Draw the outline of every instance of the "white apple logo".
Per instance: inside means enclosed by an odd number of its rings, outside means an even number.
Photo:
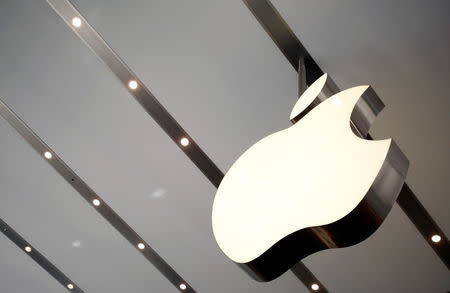
[[[229,258],[239,264],[257,280],[268,281],[280,275],[304,257],[322,249],[353,245],[365,239],[376,230],[391,208],[403,184],[409,162],[391,139],[371,141],[357,137],[350,128],[350,117],[356,104],[368,86],[359,86],[342,91],[319,104],[293,126],[263,138],[242,154],[225,175],[217,191],[212,210],[212,227],[218,245]],[[324,75],[308,88],[294,107],[291,119],[306,109],[324,86],[327,76]]]

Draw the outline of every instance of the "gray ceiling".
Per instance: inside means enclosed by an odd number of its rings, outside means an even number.
[[[199,292],[308,292],[290,271],[271,283],[256,283],[223,255],[215,243],[211,230],[210,215],[215,188],[142,109],[107,69],[74,34],[43,0],[1,0],[0,5],[0,97],[20,116],[95,190]],[[262,137],[289,126],[289,113],[296,100],[296,73],[241,1],[184,1],[143,1],[80,0],[72,2],[94,27],[132,68],[161,102],[224,172],[246,148]],[[332,76],[341,88],[370,83],[384,100],[386,108],[376,121],[371,131],[375,138],[393,137],[412,162],[407,181],[446,234],[450,235],[449,191],[450,158],[449,117],[450,39],[450,1],[310,1],[276,0],[274,4],[322,68]],[[175,292],[174,288],[153,267],[18,136],[5,120],[0,119],[0,216],[20,233],[87,292]],[[353,247],[321,252],[305,259],[305,263],[332,292],[445,292],[450,290],[449,272],[401,210],[396,205],[384,224],[370,239]],[[0,235],[0,292],[64,292],[62,287],[5,237]]]

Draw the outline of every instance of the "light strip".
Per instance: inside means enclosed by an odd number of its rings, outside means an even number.
[[[408,186],[405,183],[397,199],[397,202],[425,239],[438,255],[450,271],[450,241],[444,233],[435,222]]]
[[[269,0],[242,0],[289,61],[296,71],[298,70],[299,59],[303,56],[306,72],[306,83],[310,85],[323,74],[323,72],[307,51]],[[433,219],[417,198],[411,189],[405,183],[397,200],[397,202],[405,213],[448,268],[450,269],[450,244],[447,237]],[[326,87],[329,91],[321,93],[327,98],[341,90],[332,82],[332,86]],[[435,234],[441,236],[442,240],[437,243],[433,242],[430,238]],[[370,135],[367,135],[367,139],[371,139]]]
[[[17,233],[16,231],[0,218],[0,228],[1,232],[13,242],[22,250],[27,254],[46,271],[54,278],[64,287],[70,292],[79,293],[84,293],[84,291],[62,272],[54,265],[43,255],[33,246]]]
[[[313,292],[320,293],[327,293],[329,292],[325,287],[314,275],[302,262],[298,262],[291,270],[295,276],[303,282],[309,291]]]
[[[125,238],[136,248],[139,248],[140,253],[158,269],[177,289],[183,292],[196,292],[182,277],[177,274],[175,270],[158,255],[144,239],[140,236],[98,195],[46,144],[41,140],[39,136],[35,134],[31,128],[23,121],[0,99],[0,114],[33,148],[39,154],[45,157],[45,159],[75,190],[94,208]],[[179,284],[186,284],[187,290],[181,290]],[[46,156],[47,152],[51,153],[52,157]],[[145,245],[143,249],[141,249],[139,244]]]
[[[68,0],[46,0],[55,11],[78,36],[106,65],[115,75],[123,85],[141,105],[146,111],[204,174],[211,182],[214,186],[218,187],[223,177],[223,173],[218,168],[180,125],[160,103],[156,98],[142,82],[93,28],[89,24],[86,20]],[[72,25],[72,19],[77,17],[81,20],[81,24],[78,28]]]
[[[88,47],[98,56],[120,81],[125,88],[129,89],[130,94],[137,100],[146,111],[160,126],[192,161],[203,173],[215,187],[218,187],[224,175],[222,171],[215,164],[203,151],[170,114],[159,102],[156,98],[123,61],[97,32],[90,25],[87,21],[73,5],[68,0],[46,0],[55,11]],[[79,18],[81,21],[81,25],[77,27],[72,26],[72,18]],[[300,279],[309,290],[311,285],[309,281]],[[307,270],[306,266],[300,261],[299,270],[303,268]],[[316,278],[315,283],[320,283]],[[308,270],[311,276],[314,275]]]

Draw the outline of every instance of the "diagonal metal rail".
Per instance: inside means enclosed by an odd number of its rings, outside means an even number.
[[[306,81],[307,85],[311,84],[323,74],[323,72],[305,48],[269,0],[242,0],[274,42],[289,61],[296,71],[298,71],[300,59],[303,58],[306,72]],[[443,232],[420,202],[409,186],[405,183],[398,197],[397,202],[402,209],[418,230],[447,267],[450,271],[450,243],[447,236]],[[328,97],[340,91],[335,85],[333,81],[333,92],[322,93]],[[433,242],[431,238],[434,235],[439,235],[442,239],[438,242]],[[371,139],[369,134],[367,139]]]
[[[0,217],[0,229],[3,234],[14,243],[22,250],[27,254],[38,264],[64,287],[71,292],[78,293],[84,293],[84,291],[52,263],[42,254],[10,226],[4,221]]]
[[[0,99],[0,115],[29,143],[31,147],[47,161],[78,193],[126,239],[151,263],[179,290],[183,292],[196,292],[153,248],[135,231],[85,182],[43,141],[40,138],[26,123],[22,120]]]
[[[220,184],[223,174],[207,155],[203,151],[180,125],[160,103],[156,98],[142,82],[103,39],[89,24],[84,18],[70,2],[66,0],[46,0],[54,10],[92,51],[97,55],[116,76],[119,80],[130,92],[146,111],[159,125],[169,136],[216,187]],[[182,147],[181,139],[185,138],[189,140],[189,147]],[[79,26],[74,25],[74,19],[81,21]],[[130,82],[134,82],[135,89],[130,89]]]
[[[131,69],[94,29],[74,6],[67,0],[46,0],[55,11],[77,35],[105,64],[128,90],[133,97],[137,100],[145,110],[203,173],[215,187],[219,186],[224,174],[189,135],[159,102],[156,98]],[[304,284],[312,292],[319,292],[324,293],[328,292],[323,286],[317,290],[310,289],[312,284],[320,284],[319,280],[310,272],[301,261],[296,267],[294,273]],[[187,140],[188,145],[183,145],[183,139]],[[130,86],[133,81],[133,86]]]

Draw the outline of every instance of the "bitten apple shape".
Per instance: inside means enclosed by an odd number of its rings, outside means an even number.
[[[212,210],[212,227],[218,245],[229,258],[241,265],[255,280],[268,281],[279,276],[303,258],[320,250],[347,246],[355,244],[370,236],[379,226],[393,205],[406,176],[408,160],[391,139],[372,141],[357,137],[350,127],[350,118],[357,102],[369,86],[357,86],[343,91],[327,99],[311,110],[293,126],[263,138],[242,154],[225,175],[217,191]],[[306,108],[323,86],[327,78],[326,74],[311,86],[295,106],[291,118]]]

